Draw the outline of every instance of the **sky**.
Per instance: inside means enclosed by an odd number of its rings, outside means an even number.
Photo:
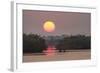
[[[69,12],[53,11],[47,11],[31,10],[23,10],[23,33],[30,34],[30,33],[37,34],[45,36],[49,36],[64,35],[76,35],[80,34],[85,35],[91,35],[91,14],[89,13],[84,13],[80,12],[82,13],[76,12]],[[44,23],[45,22],[49,20],[49,21],[53,21],[55,25],[55,30],[52,32],[48,32],[44,31],[43,27]]]

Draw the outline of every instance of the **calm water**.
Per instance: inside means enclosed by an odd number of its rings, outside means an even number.
[[[57,49],[53,46],[48,46],[47,50],[44,51],[45,54],[49,56],[54,55],[55,55],[56,51],[55,49]]]

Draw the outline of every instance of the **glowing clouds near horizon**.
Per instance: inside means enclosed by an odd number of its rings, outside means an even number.
[[[55,25],[53,21],[46,21],[43,26],[44,30],[47,32],[53,32],[55,29]]]

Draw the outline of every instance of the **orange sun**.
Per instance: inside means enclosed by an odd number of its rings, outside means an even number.
[[[53,21],[46,21],[43,26],[44,30],[47,32],[53,32],[55,29],[55,25]]]

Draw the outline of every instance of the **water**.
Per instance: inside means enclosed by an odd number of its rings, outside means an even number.
[[[44,51],[44,52],[47,56],[51,56],[55,55],[56,51],[55,49],[57,49],[53,46],[48,46],[47,50]]]

